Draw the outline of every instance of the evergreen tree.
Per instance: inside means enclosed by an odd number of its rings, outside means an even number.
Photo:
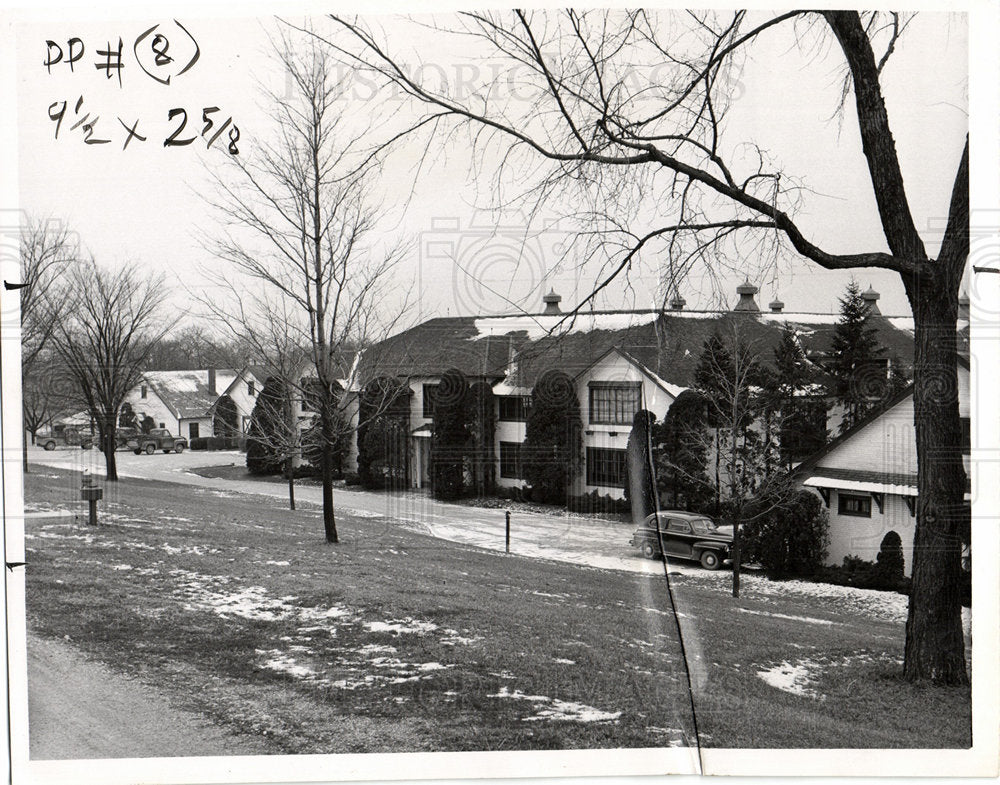
[[[567,486],[580,469],[582,449],[582,427],[579,402],[572,379],[561,371],[549,370],[540,377],[532,390],[531,405],[526,422],[523,465],[524,477],[532,489],[532,497],[537,501],[563,504],[566,500]]]
[[[714,455],[714,469],[713,510],[717,515],[721,509],[722,493],[721,461],[725,447],[724,440],[725,436],[724,425],[720,410],[727,395],[728,381],[734,377],[735,372],[733,358],[718,333],[713,333],[705,343],[694,375],[695,388],[705,400],[706,406],[705,426],[712,430],[712,451]]]
[[[696,391],[688,390],[680,394],[668,410],[662,422],[655,423],[652,432],[657,487],[665,506],[674,509],[701,511],[712,501],[714,492],[708,477],[708,447],[713,438],[707,431],[707,414],[705,400]]]
[[[651,441],[651,434],[656,422],[655,414],[646,410],[638,410],[634,416],[631,430],[628,438],[626,450],[625,498],[629,501],[633,520],[638,524],[657,509],[656,488],[650,464],[649,452]]]
[[[126,401],[121,407],[119,415],[119,428],[127,428],[138,429],[139,425],[136,413],[130,403]]]
[[[284,458],[277,446],[284,428],[283,415],[285,404],[286,389],[277,377],[269,377],[260,392],[251,415],[250,429],[247,438],[247,469],[252,474],[259,475],[280,473],[283,467]]]
[[[356,430],[358,451],[357,465],[359,481],[365,488],[376,489],[405,484],[407,464],[407,447],[406,442],[409,426],[409,387],[395,379],[387,377],[377,377],[367,384],[362,391],[359,400],[358,425]]]
[[[826,442],[826,404],[822,397],[814,393],[813,389],[817,382],[817,373],[806,358],[793,329],[787,324],[782,327],[781,338],[774,350],[773,369],[767,376],[765,387],[767,398],[767,414],[774,423],[777,431],[781,463],[789,470],[795,461],[800,460],[822,448]]]
[[[841,314],[836,326],[831,346],[831,357],[829,367],[833,382],[832,393],[844,410],[840,428],[841,434],[857,422],[881,399],[885,397],[887,389],[887,376],[883,357],[884,351],[878,342],[876,329],[871,323],[867,304],[862,297],[859,285],[853,279],[840,300]]]
[[[448,500],[458,498],[464,490],[465,459],[469,448],[470,437],[467,425],[466,401],[469,396],[469,386],[464,375],[458,369],[451,369],[444,373],[435,393],[433,415],[433,434],[431,442],[431,474],[432,492],[436,498]]]
[[[480,497],[494,494],[496,483],[496,464],[494,454],[494,440],[496,424],[496,401],[491,385],[480,380],[470,385],[465,404],[465,421],[469,436],[469,445],[468,454],[473,490]]]

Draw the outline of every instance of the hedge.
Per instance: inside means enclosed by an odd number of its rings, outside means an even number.
[[[196,451],[212,451],[241,449],[240,441],[240,437],[214,437],[196,437],[191,439],[189,443],[189,449]]]

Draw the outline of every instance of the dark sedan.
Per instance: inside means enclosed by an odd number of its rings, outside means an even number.
[[[733,539],[731,527],[720,527],[710,518],[702,514],[669,510],[655,513],[647,517],[640,528],[635,531],[630,542],[633,547],[637,547],[648,558],[659,558],[663,552],[669,557],[699,561],[705,569],[717,570],[724,561],[730,558]]]

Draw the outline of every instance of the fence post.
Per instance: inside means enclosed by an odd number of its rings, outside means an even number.
[[[505,553],[510,553],[510,526],[511,514],[509,508],[505,513],[506,523]]]

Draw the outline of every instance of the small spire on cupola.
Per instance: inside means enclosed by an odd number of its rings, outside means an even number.
[[[561,301],[561,296],[555,293],[554,289],[550,289],[550,292],[542,298],[545,305],[543,315],[553,315],[562,313],[559,304]]]
[[[869,315],[881,315],[877,302],[881,295],[870,286],[867,291],[863,292],[861,296],[866,304],[866,313]]]
[[[733,310],[737,312],[744,312],[759,313],[759,308],[753,296],[759,292],[757,287],[751,284],[747,278],[744,283],[737,287],[737,292],[740,298]]]
[[[781,313],[785,305],[776,295],[775,299],[769,304],[770,311],[776,313]]]
[[[686,300],[678,292],[674,296],[669,302],[669,306],[671,310],[678,311],[683,310],[686,304]]]

